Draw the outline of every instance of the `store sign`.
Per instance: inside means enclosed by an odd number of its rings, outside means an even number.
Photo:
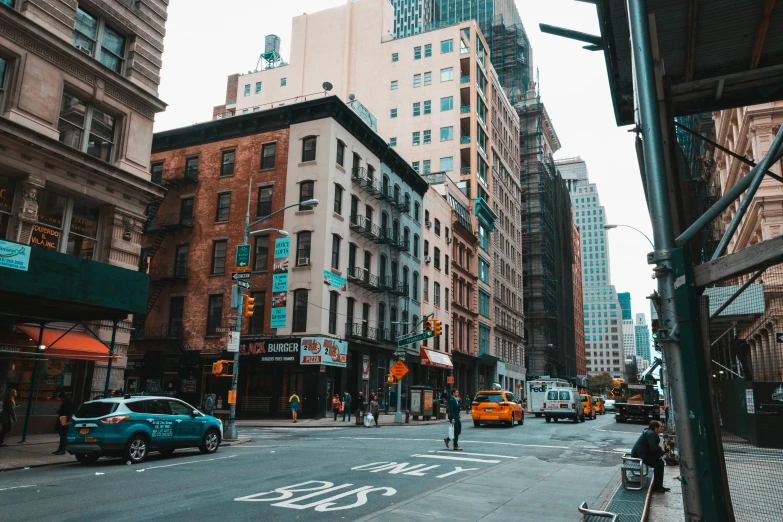
[[[247,341],[240,343],[239,352],[241,356],[253,356],[262,362],[272,362],[295,363],[299,358],[301,338],[286,338],[284,339],[266,340],[254,342]]]
[[[363,355],[362,368],[362,380],[369,380],[371,371],[370,356],[368,355]]]
[[[227,351],[235,353],[239,351],[240,339],[240,332],[234,331],[230,331],[227,342]]]
[[[0,240],[0,267],[24,271],[28,271],[31,249],[29,246]]]
[[[286,325],[286,318],[288,283],[288,277],[290,246],[290,238],[285,237],[276,239],[274,253],[274,265],[272,285],[272,303],[270,315],[270,328],[284,328]]]
[[[8,213],[12,213],[12,207],[14,196],[14,182],[10,177],[0,176],[0,211]]]
[[[31,244],[36,246],[53,250],[57,250],[59,242],[60,231],[40,224],[34,224],[32,228]]]
[[[300,365],[322,365],[340,367],[346,367],[347,361],[347,354],[348,342],[324,337],[303,337],[301,341]]]
[[[330,270],[324,270],[324,283],[329,285],[342,291],[347,290],[347,279],[331,272]]]

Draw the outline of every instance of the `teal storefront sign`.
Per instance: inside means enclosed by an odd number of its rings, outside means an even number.
[[[26,245],[0,240],[0,267],[10,268],[16,270],[27,271],[29,266],[31,247]]]

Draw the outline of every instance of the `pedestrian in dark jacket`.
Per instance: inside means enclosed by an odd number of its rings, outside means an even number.
[[[57,421],[56,426],[60,439],[58,449],[52,454],[59,455],[63,455],[67,452],[65,450],[68,430],[71,423],[74,412],[74,406],[72,401],[66,393],[60,392],[57,397],[63,400],[57,411]]]
[[[6,396],[2,404],[2,411],[0,414],[0,446],[4,447],[8,446],[4,441],[6,434],[10,433],[12,429],[13,423],[17,420],[15,410],[16,405],[15,400],[17,393],[15,389],[7,390]]]
[[[631,456],[634,458],[640,458],[648,466],[654,469],[653,492],[664,493],[671,490],[669,488],[663,488],[663,481],[664,465],[662,458],[665,453],[660,444],[660,439],[659,435],[663,432],[663,426],[661,422],[654,419],[644,431],[636,442],[632,450]]]
[[[375,426],[379,428],[378,421],[380,407],[377,396],[373,395],[369,406],[369,410],[373,417],[374,418]]]
[[[351,408],[352,398],[348,390],[345,390],[343,397],[343,421],[346,422],[346,414],[347,416],[347,421],[350,422],[351,416]]]
[[[453,436],[453,451],[462,451],[462,448],[458,444],[458,439],[461,432],[461,424],[460,415],[461,409],[460,404],[459,389],[454,389],[448,404],[448,417],[453,428],[454,433]],[[450,436],[443,439],[448,449],[449,446]]]

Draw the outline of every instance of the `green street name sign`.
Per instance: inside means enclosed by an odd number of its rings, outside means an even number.
[[[398,339],[398,347],[400,347],[420,341],[433,337],[432,332],[424,332],[417,334],[404,338]]]
[[[250,256],[250,245],[241,244],[237,246],[236,255],[236,263],[235,265],[237,269],[244,268],[249,268]]]

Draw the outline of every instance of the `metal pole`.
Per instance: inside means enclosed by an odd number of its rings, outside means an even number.
[[[117,322],[116,319],[113,323],[113,327],[110,348],[110,356],[108,362],[106,378],[105,383],[104,394],[104,398],[108,397],[109,391],[110,379],[112,368],[112,362],[114,357],[115,343],[116,334],[117,328]]]
[[[661,323],[663,329],[671,329],[678,321],[675,293],[672,250],[675,246],[670,208],[664,146],[658,102],[656,81],[646,0],[627,0],[628,13],[638,98],[639,124],[643,138],[649,207],[655,242],[655,251],[648,256],[648,263],[655,264],[661,302]],[[686,519],[694,521],[708,520],[718,522],[726,519],[723,491],[715,490],[713,482],[706,477],[716,468],[711,465],[716,456],[708,453],[710,434],[703,427],[711,413],[709,404],[703,404],[700,395],[688,387],[688,369],[698,357],[691,353],[686,354],[676,337],[666,337],[663,349],[667,374],[672,392],[672,399],[680,456],[680,471]],[[688,347],[690,353],[697,350],[692,342]],[[714,502],[703,502],[710,496]]]
[[[402,424],[401,403],[401,379],[398,379],[397,384],[397,401],[394,422],[396,424]],[[400,356],[398,359],[401,361],[404,361],[404,356]]]
[[[22,439],[19,443],[25,443],[30,419],[32,412],[33,396],[35,393],[35,389],[39,364],[39,361],[44,331],[44,327],[45,323],[41,323],[38,341],[36,348],[36,354],[30,388],[30,395],[29,395],[23,431]]]
[[[238,430],[235,422],[236,418],[236,401],[230,405],[230,412],[228,425],[225,431],[225,438],[232,440],[238,438]],[[252,188],[252,176],[249,180],[248,197],[243,236],[243,244],[248,246],[249,229],[250,223],[249,219]],[[234,360],[232,382],[231,390],[236,398],[236,394],[238,386],[239,360],[239,349],[234,354]],[[236,331],[241,337],[242,319],[242,314],[244,298],[244,294],[240,286],[239,288]]]

